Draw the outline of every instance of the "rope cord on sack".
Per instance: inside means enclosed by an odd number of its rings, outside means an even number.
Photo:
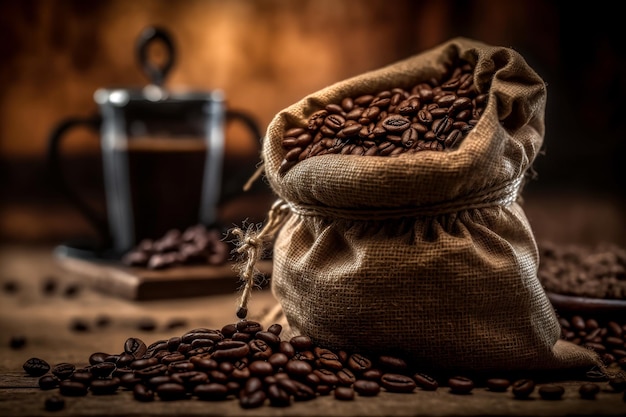
[[[244,281],[244,285],[236,315],[241,319],[245,319],[248,311],[247,307],[255,281],[255,277],[257,273],[255,266],[263,254],[265,244],[274,238],[274,236],[283,225],[290,212],[289,206],[283,200],[279,199],[272,206],[268,214],[268,218],[265,224],[260,230],[250,227],[245,231],[240,228],[234,228],[230,232],[234,234],[238,240],[235,251],[242,256],[242,261],[240,265],[240,279]]]
[[[425,206],[356,209],[352,208],[338,208],[326,206],[288,203],[292,211],[300,216],[327,217],[337,219],[371,221],[403,218],[408,217],[430,216],[447,214],[467,210],[496,206],[506,206],[516,201],[523,178],[521,177],[513,180],[475,193],[469,198],[461,198],[451,201]]]

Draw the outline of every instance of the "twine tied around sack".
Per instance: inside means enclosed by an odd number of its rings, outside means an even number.
[[[240,228],[234,228],[230,232],[237,237],[236,247],[235,251],[242,257],[239,266],[239,274],[240,280],[244,282],[243,288],[236,314],[239,319],[245,319],[248,312],[248,304],[258,271],[255,267],[262,256],[265,248],[266,243],[270,242],[281,227],[291,211],[289,205],[280,198],[272,206],[269,212],[267,221],[263,227],[259,229],[251,225],[245,231]]]

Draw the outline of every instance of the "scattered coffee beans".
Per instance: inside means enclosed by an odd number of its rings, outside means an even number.
[[[357,396],[370,397],[377,396],[382,391],[407,394],[413,393],[418,387],[424,391],[435,391],[441,386],[447,386],[452,394],[469,394],[478,385],[474,380],[465,376],[456,376],[439,380],[417,369],[402,358],[388,355],[370,357],[357,352],[337,351],[318,346],[306,335],[295,336],[288,340],[281,340],[282,325],[274,324],[265,329],[257,321],[243,320],[236,323],[227,324],[220,329],[195,328],[181,335],[155,341],[149,345],[137,337],[131,337],[126,340],[120,353],[94,352],[88,357],[89,366],[76,369],[73,364],[61,363],[52,368],[42,359],[32,358],[24,364],[25,371],[31,376],[40,376],[39,387],[43,390],[57,389],[62,396],[112,395],[121,389],[131,391],[134,399],[141,402],[182,400],[194,398],[201,401],[219,401],[236,398],[241,408],[249,409],[268,405],[272,407],[287,407],[296,401],[309,401],[323,395],[331,395],[339,401],[353,401]],[[510,388],[514,398],[528,399],[535,390],[535,381],[529,378],[517,380],[513,383],[501,376],[485,379],[484,387],[494,392],[506,392]],[[545,383],[539,387],[539,398],[546,400],[556,400],[564,395],[563,387]],[[601,387],[591,380],[581,385],[579,391],[581,398],[595,399]],[[603,383],[612,386],[612,392],[624,391],[624,379],[614,378]]]
[[[611,320],[604,318],[600,318],[596,319],[592,317],[586,318],[579,314],[561,314],[559,320],[561,327],[561,334],[562,338],[575,344],[580,345],[595,351],[607,366],[623,360],[626,356],[626,322],[622,323],[615,320]],[[606,379],[606,376],[602,373],[598,371],[598,377]]]
[[[332,103],[312,114],[307,121],[306,126],[291,127],[285,131],[282,142],[285,154],[281,170],[286,171],[298,162],[310,157],[328,154],[379,156],[397,156],[401,154],[430,150],[441,151],[455,149],[477,122],[484,110],[487,100],[487,94],[479,94],[473,82],[473,68],[469,63],[460,62],[441,80],[433,79],[405,88],[401,86],[377,93],[345,98],[339,103]]]
[[[153,269],[163,269],[178,265],[198,264],[221,265],[227,261],[230,253],[230,248],[227,242],[223,241],[221,233],[217,228],[208,228],[201,224],[197,224],[182,231],[174,228],[157,240],[145,239],[136,247],[124,255],[121,262],[127,266],[142,267]]]

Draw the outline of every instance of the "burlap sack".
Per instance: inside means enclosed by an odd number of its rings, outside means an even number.
[[[519,201],[524,178],[541,148],[544,135],[545,84],[516,51],[458,37],[432,49],[389,66],[342,81],[306,97],[277,114],[269,126],[262,153],[267,180],[278,197],[286,202],[290,215],[276,236],[273,251],[272,290],[286,319],[283,337],[306,333],[320,346],[371,353],[401,354],[423,365],[440,369],[500,370],[586,367],[598,364],[597,357],[590,351],[559,339],[560,329],[556,315],[537,277],[539,258],[535,238]],[[305,125],[310,114],[343,98],[375,93],[395,87],[407,88],[432,77],[440,78],[457,56],[475,64],[475,82],[481,92],[488,92],[488,104],[481,118],[456,151],[447,152],[427,151],[393,158],[343,155],[324,155],[305,159],[284,173],[279,169],[285,153],[280,143],[285,129]]]

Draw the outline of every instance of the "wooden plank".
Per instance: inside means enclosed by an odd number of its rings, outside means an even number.
[[[239,278],[235,263],[229,263],[217,266],[201,265],[178,266],[162,270],[151,270],[146,268],[126,267],[116,262],[103,262],[88,260],[67,256],[57,255],[56,258],[62,267],[69,271],[84,276],[92,288],[101,292],[132,300],[156,300],[160,299],[193,297],[227,293],[236,291],[242,284]],[[265,260],[257,264],[260,273],[267,278],[271,273],[271,261]]]

